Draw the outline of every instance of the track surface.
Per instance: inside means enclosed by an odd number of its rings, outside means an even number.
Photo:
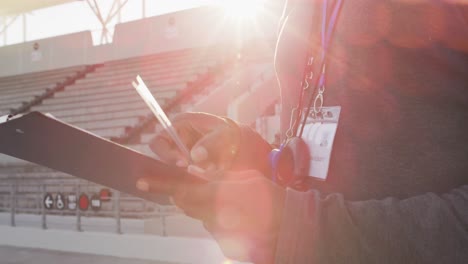
[[[96,255],[75,253],[64,252],[39,249],[21,248],[6,246],[0,246],[0,254],[1,258],[0,262],[3,264],[52,264],[56,263],[77,264],[89,263],[100,264],[176,264],[172,262],[164,262],[130,259]]]

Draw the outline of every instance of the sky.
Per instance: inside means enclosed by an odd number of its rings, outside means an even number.
[[[100,23],[94,14],[86,1],[76,1],[61,5],[32,11],[22,16],[18,17],[8,29],[5,35],[0,33],[0,46],[9,45],[17,43],[50,37],[82,31],[91,30],[95,44],[99,44]],[[128,0],[121,13],[120,22],[126,22],[143,18],[143,2],[145,6],[145,16],[148,17],[206,5],[213,4],[216,0]],[[113,0],[96,0],[105,18],[112,5]],[[111,21],[111,26],[116,24],[118,21],[117,17]],[[23,27],[25,23],[26,35],[23,35]],[[8,17],[6,21],[10,21],[14,17]],[[5,18],[1,18],[0,25],[1,25]],[[0,32],[3,27],[0,26]],[[126,0],[119,0],[123,2]]]

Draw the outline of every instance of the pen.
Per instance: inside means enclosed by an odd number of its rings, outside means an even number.
[[[136,78],[137,83],[133,81],[132,84],[133,86],[148,106],[154,115],[163,127],[166,132],[167,132],[183,154],[187,159],[190,164],[191,162],[190,153],[186,146],[185,146],[183,142],[178,135],[171,122],[168,118],[159,104],[153,96],[142,79],[138,74]]]

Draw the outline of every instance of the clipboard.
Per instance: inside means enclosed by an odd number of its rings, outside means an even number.
[[[5,116],[0,124],[0,152],[8,155],[34,163],[109,187],[122,192],[154,202],[162,204],[169,204],[169,197],[180,184],[200,184],[206,182],[206,180],[187,173],[184,169],[172,166],[124,146],[108,140],[39,112],[31,112],[26,114],[8,119]],[[139,191],[136,187],[136,181],[142,177],[161,177],[167,185],[172,187],[165,193],[150,193]]]

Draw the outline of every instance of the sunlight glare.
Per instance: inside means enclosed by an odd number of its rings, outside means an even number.
[[[224,0],[218,2],[222,6],[226,13],[227,18],[228,17],[242,20],[243,19],[251,19],[255,17],[263,8],[265,0]]]

